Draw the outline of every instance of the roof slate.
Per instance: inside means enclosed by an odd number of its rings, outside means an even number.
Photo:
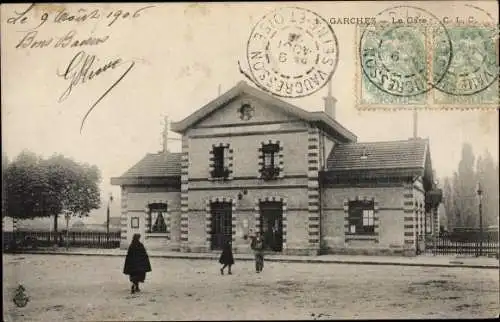
[[[327,160],[327,171],[382,169],[413,169],[417,168],[424,169],[425,165],[428,143],[428,139],[408,139],[410,140],[399,141],[352,143],[338,145],[333,148]],[[366,158],[361,157],[366,154]]]
[[[142,177],[174,177],[181,175],[181,153],[173,153],[167,152],[166,154],[162,153],[157,153],[155,154],[149,153],[141,160],[121,176],[121,178]]]
[[[402,141],[371,142],[340,144],[333,148],[327,160],[327,171],[333,171],[340,175],[342,173],[351,172],[360,175],[366,172],[366,170],[377,170],[377,174],[385,176],[392,173],[395,174],[402,169],[416,170],[419,169],[424,170],[428,146],[428,139],[411,139]],[[181,153],[172,153],[168,152],[167,154],[159,153],[154,154],[149,153],[136,164],[123,174],[120,178],[139,178],[144,177],[151,178],[180,177],[181,173]],[[370,176],[376,175],[371,171]],[[382,173],[380,170],[389,170]],[[366,154],[366,158],[361,157]]]

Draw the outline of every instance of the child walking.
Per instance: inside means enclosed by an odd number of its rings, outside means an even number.
[[[221,269],[220,268],[221,275],[224,275],[224,270],[227,266],[228,268],[228,274],[230,275],[232,274],[231,270],[231,266],[234,264],[234,260],[233,256],[232,249],[231,241],[229,239],[225,241],[221,255],[219,261],[219,263],[223,265]]]

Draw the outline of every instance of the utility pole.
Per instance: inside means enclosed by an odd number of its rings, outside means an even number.
[[[164,125],[162,135],[162,149],[161,154],[162,152],[164,156],[167,157],[169,151],[168,150],[168,141],[180,141],[183,139],[179,138],[171,138],[168,136],[169,132],[169,120],[168,116],[165,116],[164,119]]]
[[[66,250],[70,249],[69,248],[69,223],[72,213],[71,211],[65,209],[64,211],[64,215],[66,222]]]
[[[107,213],[106,230],[106,240],[108,244],[109,242],[109,235],[110,217],[110,204],[112,203],[113,199],[112,193],[109,193],[109,198],[107,208]]]
[[[162,135],[163,136],[162,141],[162,150],[165,155],[168,151],[168,143],[169,137],[168,139],[169,123],[168,116],[165,116],[164,119],[164,127]]]
[[[482,213],[482,191],[480,183],[478,183],[478,187],[477,192],[479,200],[479,216],[480,234],[480,246],[479,255],[482,256],[482,250],[483,236],[483,232]]]
[[[418,113],[416,107],[413,111],[413,138],[416,139],[418,138]]]

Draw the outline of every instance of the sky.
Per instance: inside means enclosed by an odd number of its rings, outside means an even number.
[[[116,197],[112,205],[112,215],[119,215],[119,187],[110,186],[110,178],[120,176],[146,154],[158,152],[162,146],[163,117],[168,116],[171,121],[180,121],[218,96],[219,90],[223,93],[245,78],[239,71],[238,62],[247,67],[246,46],[251,30],[261,17],[274,9],[291,5],[305,7],[320,14],[328,21],[345,17],[374,17],[378,12],[396,4],[392,2],[280,3],[240,3],[175,4],[118,4],[37,5],[24,15],[16,15],[28,9],[27,4],[1,5],[2,111],[2,150],[11,160],[25,148],[46,157],[58,152],[79,161],[97,165],[101,169],[103,201],[111,193]],[[355,24],[332,24],[339,46],[339,62],[332,79],[332,95],[337,98],[336,119],[359,137],[358,141],[378,141],[408,139],[413,135],[412,111],[360,111],[356,109],[356,78],[360,68],[356,65],[357,41]],[[451,175],[457,168],[463,143],[470,142],[477,154],[488,150],[498,162],[498,112],[486,109],[448,110],[437,108],[418,112],[418,136],[430,139],[432,163],[439,177]],[[70,87],[72,92],[66,97],[62,94],[69,88],[76,69],[69,68],[82,57],[76,54],[89,56],[96,55],[92,67],[107,66],[107,71]],[[464,9],[465,2],[447,2],[443,3],[414,2],[405,4],[424,7],[440,17],[469,17],[471,10]],[[325,88],[307,97],[287,101],[308,111],[322,111]],[[127,73],[92,110],[80,131],[82,119],[94,103],[123,73]],[[498,22],[496,2],[478,2],[474,4],[492,14]],[[86,41],[99,44],[63,47],[65,37],[73,37],[70,43]],[[105,201],[104,207],[93,214],[95,221],[102,222],[105,217]],[[180,141],[169,141],[169,149],[173,152],[180,152]],[[170,138],[179,138],[177,133],[169,133]],[[121,59],[114,67],[112,62]]]

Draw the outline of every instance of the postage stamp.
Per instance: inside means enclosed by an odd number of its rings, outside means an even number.
[[[248,40],[246,53],[250,74],[246,76],[258,87],[271,93],[276,96],[294,98],[307,96],[320,90],[330,79],[335,71],[338,61],[338,45],[337,38],[330,24],[323,18],[311,10],[295,7],[284,7],[271,12],[262,18],[254,27]]]
[[[434,85],[443,79],[452,60],[452,46],[446,28],[436,16],[427,10],[411,6],[394,6],[381,11],[377,16],[377,23],[372,25],[360,26],[360,39],[358,52],[359,56],[360,76],[358,80],[359,86],[359,105],[372,108],[389,106],[398,107],[402,106],[411,107],[425,105],[428,97],[428,92],[436,86]],[[431,48],[435,48],[429,37],[430,32],[442,35],[438,50],[432,52]],[[434,69],[431,60],[431,53],[433,53],[438,64]]]
[[[465,108],[474,108],[478,106],[487,107],[498,107],[499,99],[498,85],[499,67],[499,49],[498,26],[489,13],[478,7],[467,4],[465,6],[474,14],[473,18],[468,20],[466,24],[456,21],[444,20],[453,47],[453,58],[445,76],[436,86],[436,90],[432,94],[432,102],[434,106],[439,107],[447,106]],[[442,34],[433,35],[437,43],[441,42]]]
[[[377,24],[358,26],[358,66],[356,83],[357,105],[359,109],[387,108],[392,109],[417,108],[461,108],[498,106],[498,30],[493,22],[486,19],[476,19],[479,15],[469,17],[468,21],[452,21],[446,17],[439,17],[426,9],[406,5],[386,8],[377,15]]]

